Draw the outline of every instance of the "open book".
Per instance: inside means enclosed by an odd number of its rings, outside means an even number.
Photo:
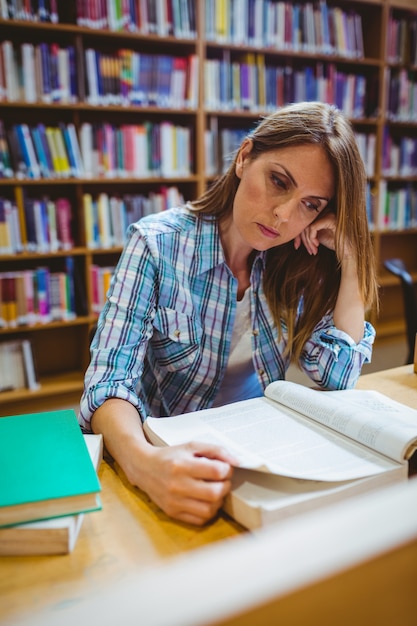
[[[239,402],[228,405],[167,418],[148,417],[143,425],[146,435],[154,445],[174,445],[193,440],[208,441],[224,446],[239,460],[239,467],[234,470],[232,490],[224,502],[224,510],[245,527],[253,529],[295,514],[392,482],[406,479],[408,475],[408,461],[417,449],[417,411],[390,399],[379,392],[362,390],[320,391],[287,381],[276,381],[266,388],[264,397]]]
[[[0,528],[0,556],[31,555],[39,555],[66,554],[72,552],[78,537],[84,517],[84,513],[60,517]],[[89,434],[84,437],[94,468],[98,471],[103,455],[103,435]]]

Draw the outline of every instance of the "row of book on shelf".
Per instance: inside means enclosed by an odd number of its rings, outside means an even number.
[[[122,197],[114,196],[103,192],[94,197],[90,193],[83,194],[83,203],[86,246],[91,249],[116,247],[123,246],[126,240],[126,233],[129,225],[137,221],[142,217],[184,204],[184,197],[174,185],[173,187],[161,187],[159,191],[151,192],[147,196],[141,195],[126,195]]]
[[[142,178],[162,176],[168,178],[191,175],[193,164],[191,146],[192,132],[190,127],[178,126],[166,120],[160,123],[145,122],[140,124],[124,124],[117,126],[108,123],[100,124],[83,123],[78,134],[74,124],[61,123],[57,126],[16,124],[6,129],[0,121],[0,177],[5,178],[37,179],[64,178],[126,177]]]
[[[166,0],[159,2],[152,0],[130,0],[123,2],[116,0],[107,0],[98,3],[91,0],[86,2],[77,2],[77,25],[93,29],[108,29],[112,31],[125,31],[134,33],[158,35],[162,37],[173,36],[177,38],[192,39],[196,38],[196,5],[195,0]]]
[[[281,50],[301,51],[319,54],[332,54],[352,58],[364,58],[364,42],[361,15],[353,9],[346,10],[341,7],[329,5],[323,0],[316,2],[297,3],[272,0],[226,0],[220,3],[216,0],[206,0],[205,5],[205,29],[206,39],[210,41],[249,45],[259,48],[274,48]]]
[[[53,253],[59,250],[67,251],[73,249],[77,238],[79,246],[85,245],[90,249],[118,247],[125,245],[127,227],[140,218],[184,203],[184,198],[176,186],[161,186],[147,195],[139,194],[125,194],[121,196],[109,195],[103,192],[95,196],[89,193],[83,194],[82,205],[85,241],[74,233],[75,209],[67,197],[52,199],[46,196],[39,198],[31,198],[22,193],[22,207],[14,201],[0,197],[0,255],[18,254],[22,252]]]
[[[196,109],[198,105],[198,58],[195,54],[184,57],[166,55],[141,53],[126,49],[120,50],[111,55],[89,48],[85,51],[86,77],[86,101],[93,105],[125,105],[152,106],[179,109]]]
[[[400,230],[404,229],[417,228],[417,186],[410,183],[403,187],[399,188],[389,188],[386,181],[381,181],[379,187],[379,204],[377,226],[380,230]]]
[[[232,59],[229,52],[225,52],[222,59],[208,59],[205,63],[205,107],[209,110],[231,110],[270,111],[294,101],[321,101],[334,104],[350,118],[375,117],[377,108],[376,83],[373,77],[357,71],[353,72],[340,69],[335,63],[312,62],[303,64],[286,62],[284,65],[266,64],[265,55],[252,53],[241,54],[239,60]]]
[[[322,54],[335,54],[348,57],[364,58],[363,18],[357,11],[327,4],[325,0],[303,3],[298,3],[268,0],[224,0],[220,3],[216,0],[206,0],[204,9],[205,37],[209,41],[249,45]],[[102,2],[90,1],[76,3],[76,24],[85,28],[157,35],[163,37],[172,35],[178,38],[196,38],[195,0],[166,0],[162,3],[151,0],[131,0],[124,2],[109,0]],[[417,16],[411,12],[397,11],[389,14],[387,36],[387,60],[392,63],[401,63],[417,65]],[[64,6],[54,0],[23,2],[19,0],[0,0],[0,18],[7,19],[50,22],[54,23],[70,21],[73,17]]]
[[[14,102],[73,103],[81,100],[93,105],[135,105],[193,109],[197,108],[198,76],[198,59],[196,55],[176,56],[161,54],[140,53],[130,49],[120,49],[111,54],[101,52],[90,47],[79,54],[83,57],[78,59],[75,46],[43,42],[36,44],[28,42],[18,44],[6,39],[0,45],[0,101]],[[80,87],[78,66],[85,68],[85,85]]]
[[[0,0],[0,18],[6,20],[16,20],[55,23],[59,22],[58,0],[31,0],[28,2],[22,2],[22,0]]]
[[[196,23],[195,0],[166,0],[159,2],[152,0],[130,0],[122,2],[118,0],[85,0],[69,3],[59,2],[55,0],[32,0],[24,2],[20,0],[0,0],[0,17],[5,20],[13,20],[52,23],[72,23],[84,28],[100,30],[123,31],[147,35],[152,34],[163,37],[170,36],[187,39],[196,37]]]
[[[390,14],[388,20],[387,43],[387,60],[392,63],[399,63],[417,66],[417,13],[407,12],[407,14]]]
[[[226,171],[238,148],[243,140],[251,132],[251,127],[243,128],[223,128],[219,129],[218,120],[215,117],[211,118],[209,127],[205,132],[205,152],[206,174],[210,177]],[[355,135],[360,153],[365,165],[367,176],[372,178],[375,174],[376,134],[372,132],[363,133],[356,131]]]
[[[404,177],[417,175],[417,137],[405,136],[397,137],[393,137],[387,125],[384,129],[382,160],[382,172],[384,176],[402,176]]]
[[[388,75],[387,85],[388,89],[386,114],[388,118],[393,121],[406,122],[417,122],[417,109],[416,105],[417,99],[417,70],[401,67],[387,69]]]
[[[72,260],[70,256],[65,261],[65,271],[59,272],[52,271],[47,267],[41,267],[31,270],[0,272],[0,328],[18,329],[23,327],[49,323],[55,321],[69,321],[75,319],[77,312],[75,296],[74,273],[72,267]],[[111,265],[102,266],[92,263],[89,267],[91,290],[91,312],[97,316],[101,312],[115,267]],[[16,346],[13,342],[0,343],[0,346]],[[78,294],[82,288],[79,284],[77,291]],[[11,383],[4,386],[9,388]]]
[[[68,321],[74,319],[77,311],[76,294],[80,292],[82,285],[75,283],[75,264],[72,256],[62,257],[62,268],[59,272],[47,266],[40,266],[34,269],[0,272],[0,328],[15,328],[37,324],[44,324],[54,321]]]

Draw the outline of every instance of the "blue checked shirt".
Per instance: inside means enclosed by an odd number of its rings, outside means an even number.
[[[85,388],[81,402],[80,423],[85,430],[90,430],[91,415],[108,398],[121,398],[134,404],[143,419],[148,415],[166,416],[188,412],[210,407],[221,385],[227,364],[236,307],[237,281],[226,264],[215,219],[204,221],[186,208],[177,208],[143,218],[128,229],[128,240],[111,283],[106,304],[100,316],[96,335],[92,345],[91,361],[85,376]],[[300,365],[315,384],[328,390],[354,387],[364,362],[370,361],[375,333],[373,327],[366,321],[364,337],[358,345],[345,333],[336,329],[329,314],[320,321],[305,346]],[[257,253],[252,269],[250,294],[253,365],[262,388],[274,380],[283,379],[290,362],[283,354],[287,339],[284,325],[280,342],[262,287],[265,253]]]

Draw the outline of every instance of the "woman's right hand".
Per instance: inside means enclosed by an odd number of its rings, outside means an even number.
[[[201,526],[213,518],[221,507],[225,496],[230,490],[234,459],[226,450],[216,445],[199,442],[191,442],[183,445],[159,448],[150,445],[145,453],[146,461],[137,468],[137,477],[131,474],[127,477],[132,483],[140,486],[165,513],[174,519],[196,525]],[[131,465],[136,466],[136,462]]]
[[[174,519],[200,526],[214,517],[222,505],[225,495],[230,491],[233,465],[237,465],[237,460],[223,448],[213,444],[198,442],[169,447],[155,447],[146,440],[138,412],[129,402],[115,398],[109,398],[94,413],[91,424],[94,432],[103,434],[105,447],[118,463],[131,483],[145,491],[154,502],[168,515]]]

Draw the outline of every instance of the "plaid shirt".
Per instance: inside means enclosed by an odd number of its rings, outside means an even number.
[[[88,432],[92,413],[107,399],[115,397],[126,400],[136,406],[143,420],[147,415],[166,416],[188,412],[210,407],[220,387],[227,365],[236,307],[237,281],[226,264],[216,221],[200,219],[186,208],[177,208],[143,218],[129,228],[127,242],[112,280],[106,303],[99,319],[98,330],[92,345],[91,361],[85,376],[85,389],[81,402],[80,423]],[[314,383],[326,389],[338,389],[354,387],[363,363],[370,360],[375,331],[366,321],[364,337],[358,345],[345,333],[334,328],[331,316],[325,316],[317,326],[305,347],[300,364]],[[266,253],[257,253],[252,269],[250,295],[253,363],[262,388],[274,380],[283,379],[289,364],[288,358],[283,356],[286,340],[285,326],[280,340],[263,291],[262,280]]]

